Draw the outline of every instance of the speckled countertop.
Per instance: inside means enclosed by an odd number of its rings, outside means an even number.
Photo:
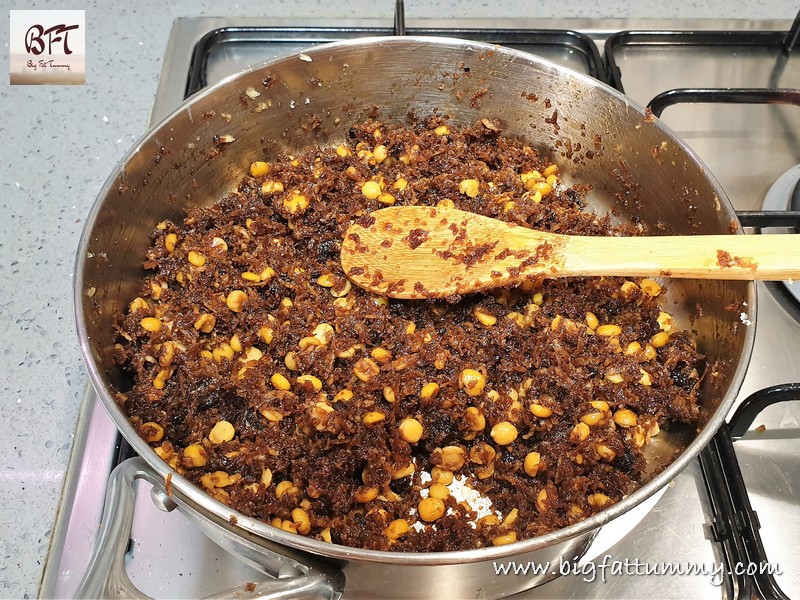
[[[255,15],[296,19],[298,25],[308,18],[386,18],[392,15],[392,1],[331,3],[320,0],[243,2],[174,0],[170,2],[151,0],[122,4],[95,2],[4,2],[0,22],[4,66],[8,64],[9,8],[85,9],[87,32],[87,83],[81,86],[11,86],[3,76],[0,93],[0,217],[0,439],[0,598],[36,597],[69,456],[72,436],[87,380],[76,338],[72,308],[73,263],[83,222],[104,181],[122,155],[146,129],[172,21],[181,16]],[[462,0],[405,2],[408,18],[481,17],[516,17],[522,11],[527,17],[582,18],[691,18],[792,19],[798,6],[786,0],[702,0],[674,3],[651,0],[618,0],[586,4],[585,0],[540,0],[529,5],[515,0],[470,1]]]

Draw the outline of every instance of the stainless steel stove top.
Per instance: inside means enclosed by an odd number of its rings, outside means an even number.
[[[800,55],[786,55],[758,44],[765,31],[788,31],[792,22],[703,21],[679,22],[496,20],[492,22],[461,20],[407,22],[407,28],[424,31],[523,30],[520,36],[503,38],[509,45],[530,49],[523,31],[537,29],[579,31],[597,48],[597,57],[579,42],[536,49],[548,58],[580,70],[590,70],[609,45],[626,93],[641,105],[673,88],[800,88]],[[577,571],[523,594],[527,597],[570,598],[723,597],[732,590],[722,584],[719,546],[711,542],[709,504],[699,463],[695,461],[633,518],[635,527],[629,532],[605,528],[594,544]],[[800,106],[771,104],[680,104],[666,109],[661,117],[695,150],[719,180],[738,211],[760,210],[774,183],[800,163]],[[300,24],[272,20],[194,18],[175,21],[150,122],[158,122],[181,102],[187,89],[187,73],[198,72],[205,83],[213,83],[240,69],[336,36],[391,32],[390,21],[305,22]],[[263,575],[218,548],[176,511],[163,513],[151,501],[144,482],[137,499],[127,563],[129,576],[144,593],[158,598],[199,597],[264,579]],[[780,571],[775,580],[790,597],[800,595],[800,567],[793,558],[800,525],[797,491],[800,486],[800,427],[795,401],[767,408],[735,447],[771,564]],[[117,458],[117,431],[92,391],[87,390],[40,596],[73,598],[87,564],[100,519],[108,475]],[[790,303],[784,286],[759,284],[759,308],[755,349],[737,406],[750,394],[766,387],[800,380],[800,309]],[[721,42],[703,47],[694,43],[707,31],[747,32],[743,43],[734,47]],[[618,31],[695,31],[694,36],[611,35]],[[193,61],[192,51],[201,40],[206,48],[202,69]],[[663,574],[663,570],[693,567],[703,572],[692,574]],[[252,33],[252,28],[266,28],[274,38],[270,42]],[[788,209],[788,198],[782,207],[773,189],[770,210]],[[223,27],[225,36],[203,37]],[[609,77],[601,60],[599,77]],[[791,188],[786,176],[776,185]]]

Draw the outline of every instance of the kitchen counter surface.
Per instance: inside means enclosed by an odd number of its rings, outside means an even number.
[[[0,220],[0,354],[0,508],[0,598],[29,598],[37,595],[71,447],[71,440],[87,380],[78,347],[74,326],[72,292],[75,251],[86,216],[105,180],[121,157],[146,130],[172,21],[183,16],[243,15],[294,19],[298,25],[308,18],[384,18],[390,23],[394,3],[358,1],[333,5],[320,0],[239,2],[174,0],[168,3],[149,0],[125,4],[62,2],[5,3],[0,23],[4,65],[8,65],[9,9],[86,9],[87,84],[78,86],[11,86],[5,76],[0,87],[0,165],[0,211],[7,216]],[[460,17],[501,18],[523,15],[528,18],[647,19],[792,19],[798,6],[785,0],[750,0],[732,4],[723,0],[703,0],[687,3],[667,3],[654,0],[617,0],[587,5],[584,0],[540,0],[529,5],[513,0],[486,1],[430,0],[424,3],[406,2],[407,19]]]

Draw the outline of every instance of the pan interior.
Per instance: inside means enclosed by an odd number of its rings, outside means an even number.
[[[94,385],[115,422],[137,451],[162,474],[169,470],[133,430],[114,399],[114,391],[129,386],[113,362],[114,319],[136,295],[144,273],[141,265],[155,224],[168,218],[180,222],[187,207],[212,203],[236,186],[246,164],[314,144],[335,145],[346,137],[350,125],[374,117],[402,123],[411,115],[442,114],[461,127],[486,118],[498,121],[505,135],[520,138],[550,154],[565,175],[565,183],[590,183],[589,208],[623,222],[635,222],[648,234],[725,234],[736,230],[737,220],[724,194],[696,157],[671,132],[624,97],[596,81],[534,57],[506,49],[458,40],[414,38],[356,40],[326,45],[246,71],[197,94],[148,134],[123,160],[102,191],[90,215],[79,249],[76,283],[76,309],[81,344]],[[753,333],[744,322],[754,318],[754,286],[748,282],[666,280],[668,312],[677,316],[676,327],[691,330],[713,370],[703,382],[701,431],[677,426],[663,433],[649,449],[652,471],[665,477],[686,463],[710,437],[732,402],[746,366]],[[677,451],[692,445],[694,450],[673,463]]]

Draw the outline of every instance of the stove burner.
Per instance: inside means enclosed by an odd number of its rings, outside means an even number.
[[[772,185],[766,195],[763,205],[764,211],[783,211],[790,210],[795,211],[800,209],[800,176],[800,165],[796,165],[781,175]],[[797,303],[800,303],[800,281],[783,281],[782,284]],[[795,232],[800,233],[800,227],[790,228],[764,228],[763,233],[790,233]]]

